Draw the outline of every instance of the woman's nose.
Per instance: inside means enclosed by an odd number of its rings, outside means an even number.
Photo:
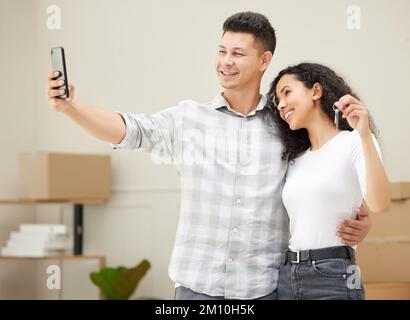
[[[286,106],[286,105],[282,100],[278,102],[280,103],[277,104],[277,108],[279,111],[283,110]]]

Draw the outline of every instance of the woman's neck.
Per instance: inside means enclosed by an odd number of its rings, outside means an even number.
[[[312,151],[319,149],[332,138],[338,134],[341,130],[336,128],[333,122],[329,119],[327,115],[320,111],[316,117],[310,121],[310,125],[305,129],[307,129]]]

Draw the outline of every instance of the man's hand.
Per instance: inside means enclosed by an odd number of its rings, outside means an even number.
[[[69,87],[70,97],[66,99],[60,99],[56,97],[65,93],[64,89],[59,89],[64,84],[63,80],[54,80],[58,77],[59,73],[58,71],[54,71],[48,75],[48,82],[46,90],[46,95],[48,99],[49,103],[54,109],[56,111],[60,112],[64,112],[68,110],[72,106],[71,104],[73,100],[75,91],[74,85],[70,84]]]
[[[349,219],[345,219],[338,225],[337,234],[342,240],[344,244],[349,246],[356,245],[363,241],[370,229],[371,221],[369,213],[361,208],[356,209],[357,216],[357,220]]]

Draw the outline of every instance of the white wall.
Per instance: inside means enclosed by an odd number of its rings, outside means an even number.
[[[353,1],[286,1],[260,0],[199,1],[177,0],[170,1],[94,0],[71,1],[53,0],[24,1],[0,0],[1,51],[0,88],[2,109],[0,138],[3,147],[0,192],[1,198],[15,196],[17,174],[15,154],[23,150],[41,150],[111,154],[113,159],[113,198],[106,206],[86,206],[85,223],[85,253],[106,255],[109,266],[132,265],[147,257],[152,263],[152,268],[136,294],[172,298],[174,289],[167,276],[167,265],[173,242],[178,215],[179,197],[177,173],[172,167],[151,164],[149,155],[130,151],[111,150],[110,146],[89,136],[62,115],[51,111],[44,97],[45,78],[50,69],[49,49],[60,44],[66,48],[69,80],[76,85],[76,94],[79,99],[108,109],[152,113],[186,99],[209,101],[220,89],[212,67],[221,31],[222,23],[230,15],[239,11],[252,10],[266,14],[277,31],[278,45],[273,61],[264,78],[262,91],[266,92],[273,77],[285,66],[307,60],[327,64],[344,76],[370,108],[381,134],[387,171],[391,181],[410,180],[410,151],[408,146],[410,109],[406,94],[410,69],[410,22],[408,18],[410,2],[406,0],[355,0],[362,13],[361,30],[348,30],[346,9]],[[25,219],[34,219],[33,208],[2,207],[0,217],[0,241],[5,242],[9,230]],[[46,26],[46,9],[52,3],[62,8],[62,30],[48,30]],[[95,297],[92,285],[87,289],[70,288],[64,297]],[[56,294],[38,289],[38,297],[43,298]],[[0,266],[0,280],[11,271]],[[65,208],[64,222],[71,219],[70,208]],[[0,297],[8,296],[0,282]],[[82,273],[76,266],[75,274]],[[23,292],[17,285],[16,293]],[[90,268],[86,264],[83,274]]]
[[[31,86],[34,80],[33,60],[35,61],[37,54],[36,49],[36,35],[32,30],[37,21],[31,14],[35,9],[36,3],[27,1],[6,1],[0,0],[0,106],[1,110],[0,123],[1,166],[0,171],[0,199],[14,198],[18,189],[17,178],[17,152],[29,148],[37,148],[36,134],[32,123],[39,123],[35,113],[36,106],[32,102],[32,95],[35,93]],[[28,298],[32,297],[36,289],[29,272],[35,268],[35,263],[27,261],[0,260],[0,299],[7,298]],[[9,235],[10,230],[17,230],[19,223],[23,222],[31,222],[35,220],[34,208],[25,206],[18,206],[0,205],[0,246],[4,245]]]

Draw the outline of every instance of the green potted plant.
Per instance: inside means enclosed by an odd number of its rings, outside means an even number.
[[[128,300],[130,296],[134,293],[140,281],[145,275],[150,268],[150,262],[144,258],[139,264],[131,268],[127,268],[122,266],[116,267],[118,268],[106,267],[102,268],[99,272],[92,272],[90,275],[92,282],[101,289],[104,295],[104,299],[109,300]],[[152,298],[140,298],[143,299],[154,299]]]

